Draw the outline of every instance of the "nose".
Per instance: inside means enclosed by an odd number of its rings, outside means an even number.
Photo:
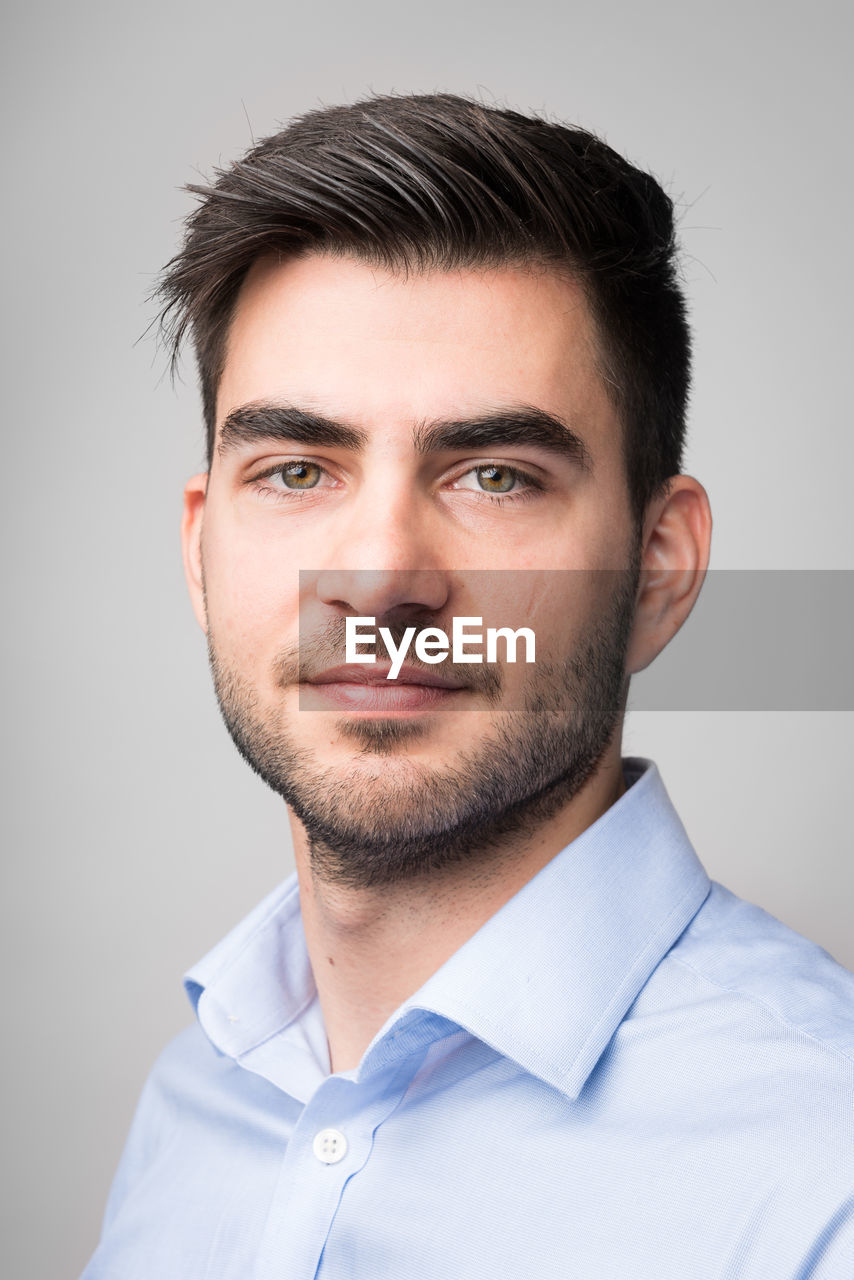
[[[388,477],[385,483],[363,490],[339,527],[337,539],[324,558],[327,567],[316,573],[316,597],[324,604],[352,615],[379,617],[395,612],[403,615],[424,613],[435,614],[446,605],[450,591],[450,565],[443,564],[440,532],[433,520],[429,503],[422,503],[416,485],[401,483],[400,476]]]
[[[319,572],[317,576],[317,596],[323,604],[357,616],[383,617],[393,614],[435,614],[445,606],[449,593],[448,577],[439,569],[338,569]]]

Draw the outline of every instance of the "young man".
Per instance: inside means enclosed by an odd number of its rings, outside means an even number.
[[[690,359],[683,300],[676,282],[671,204],[657,184],[589,134],[445,96],[389,98],[313,113],[257,147],[206,190],[164,280],[165,322],[176,347],[189,331],[197,352],[209,438],[209,470],[186,485],[183,534],[187,577],[225,721],[241,754],[288,805],[298,869],[185,978],[197,1020],[162,1054],[144,1090],[86,1280],[305,1280],[309,1277],[627,1280],[849,1280],[854,1273],[854,979],[821,950],[706,877],[652,763],[619,757],[628,679],[657,656],[691,611],[707,565],[711,520],[703,486],[679,472]],[[449,638],[473,619],[536,637],[533,663],[512,662],[509,644],[479,663]]]

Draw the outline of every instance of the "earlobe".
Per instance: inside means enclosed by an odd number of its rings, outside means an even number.
[[[702,485],[692,477],[680,475],[672,478],[666,494],[652,504],[646,518],[637,605],[627,658],[627,672],[633,675],[648,666],[678,631],[690,613],[699,594],[707,570],[710,548],[712,521],[708,497]]]
[[[184,489],[181,534],[184,570],[191,601],[199,625],[207,634],[207,624],[203,580],[201,544],[208,473],[199,473],[190,479]]]

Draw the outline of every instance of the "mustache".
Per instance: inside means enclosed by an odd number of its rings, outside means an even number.
[[[346,621],[343,616],[332,619],[320,630],[301,630],[298,644],[281,650],[275,660],[276,683],[282,688],[292,684],[309,682],[326,670],[346,663],[345,636]],[[440,665],[442,673],[467,689],[493,701],[500,696],[502,685],[500,665],[483,663],[454,663],[449,656]],[[435,618],[413,620],[390,617],[376,617],[377,636],[380,626],[388,628],[394,647],[400,647],[408,628],[442,627],[441,621]],[[406,666],[435,674],[438,664],[425,664],[418,660],[411,645],[406,657]],[[376,657],[381,661],[384,647],[378,635]]]

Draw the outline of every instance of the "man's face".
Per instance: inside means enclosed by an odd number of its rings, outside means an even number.
[[[198,546],[205,593],[195,604],[208,636],[217,692],[226,721],[241,752],[303,820],[317,867],[353,885],[394,881],[476,854],[568,801],[613,746],[621,716],[625,650],[634,597],[636,543],[621,449],[621,428],[597,368],[590,314],[580,286],[556,273],[510,268],[396,275],[349,259],[313,255],[293,262],[256,262],[238,298],[218,397],[217,439],[203,507],[200,492],[189,539]],[[399,637],[404,625],[451,627],[453,616],[483,617],[485,626],[528,626],[536,632],[536,663],[480,667],[407,661],[413,683],[360,684],[370,667],[342,673],[346,616],[371,616]],[[439,690],[418,685],[419,670],[445,682]]]

